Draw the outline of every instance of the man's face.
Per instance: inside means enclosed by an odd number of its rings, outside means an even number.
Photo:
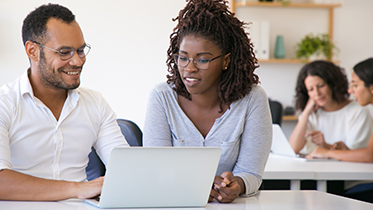
[[[59,51],[67,47],[78,49],[86,45],[84,39],[81,29],[76,21],[68,24],[54,18],[51,18],[47,23],[48,36],[50,37],[46,43],[40,43],[47,47],[39,46],[40,48],[40,58],[38,65],[40,79],[45,87],[51,88],[68,90],[77,88],[80,84],[80,77],[83,65],[84,65],[86,58],[80,58],[77,52],[75,51],[72,57],[65,61],[61,60],[60,54],[47,48],[46,47]]]

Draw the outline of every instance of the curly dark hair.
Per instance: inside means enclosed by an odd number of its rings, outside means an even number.
[[[306,105],[309,98],[308,92],[304,82],[307,76],[317,76],[321,78],[328,86],[332,91],[332,99],[339,103],[345,102],[349,98],[348,87],[348,81],[344,69],[330,62],[326,61],[320,61],[314,61],[310,63],[303,66],[298,75],[296,86],[295,105],[295,109],[303,111]]]
[[[173,56],[179,52],[179,46],[185,36],[192,35],[200,36],[212,42],[218,46],[224,55],[230,53],[231,59],[227,69],[222,74],[222,79],[218,87],[217,91],[220,102],[221,109],[223,104],[229,104],[242,98],[250,92],[253,84],[259,84],[259,78],[253,71],[258,67],[256,58],[253,51],[253,46],[244,30],[245,23],[237,19],[228,9],[228,2],[224,0],[189,0],[185,8],[180,11],[179,14],[173,21],[178,21],[177,25],[170,36],[170,45],[167,52],[168,56],[167,61],[168,70],[167,83],[172,85],[177,94],[191,100],[190,94],[187,90],[182,80]]]
[[[369,58],[365,60],[360,62],[353,67],[353,69],[355,73],[359,78],[361,80],[364,82],[365,87],[371,87],[369,86],[373,84],[373,58]]]
[[[46,25],[49,19],[53,17],[54,18],[59,19],[68,24],[75,21],[75,15],[67,8],[57,4],[53,4],[49,3],[50,4],[42,5],[33,11],[29,13],[23,22],[22,30],[22,34],[23,44],[25,45],[27,41],[36,41],[42,43],[48,39],[47,34],[47,30]]]

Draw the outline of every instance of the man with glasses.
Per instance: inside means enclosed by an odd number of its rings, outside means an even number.
[[[100,194],[103,181],[103,177],[87,182],[85,170],[88,162],[88,156],[93,146],[105,164],[108,160],[111,149],[118,146],[128,146],[116,122],[116,117],[107,103],[99,93],[85,88],[78,88],[80,84],[80,76],[88,53],[91,47],[85,42],[82,32],[71,11],[64,7],[55,4],[41,5],[28,15],[23,22],[22,35],[24,46],[30,62],[30,68],[14,82],[0,87],[0,200],[59,200],[71,198],[89,198]]]

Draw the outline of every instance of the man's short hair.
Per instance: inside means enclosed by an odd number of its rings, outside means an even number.
[[[43,5],[37,8],[33,11],[24,19],[22,29],[22,34],[23,44],[25,45],[27,41],[36,41],[42,43],[47,40],[47,31],[46,24],[50,18],[55,18],[61,20],[66,23],[69,24],[75,20],[75,15],[67,8],[57,4],[53,4],[49,3],[50,4]]]

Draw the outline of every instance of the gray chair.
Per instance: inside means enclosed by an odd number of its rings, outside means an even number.
[[[123,135],[127,141],[130,146],[142,146],[142,132],[138,126],[133,122],[129,120],[121,119],[117,119],[117,122],[120,128]],[[89,156],[89,162],[86,169],[87,179],[89,181],[104,175],[106,170],[105,166],[100,159],[97,154],[93,147],[92,146],[92,150]]]

